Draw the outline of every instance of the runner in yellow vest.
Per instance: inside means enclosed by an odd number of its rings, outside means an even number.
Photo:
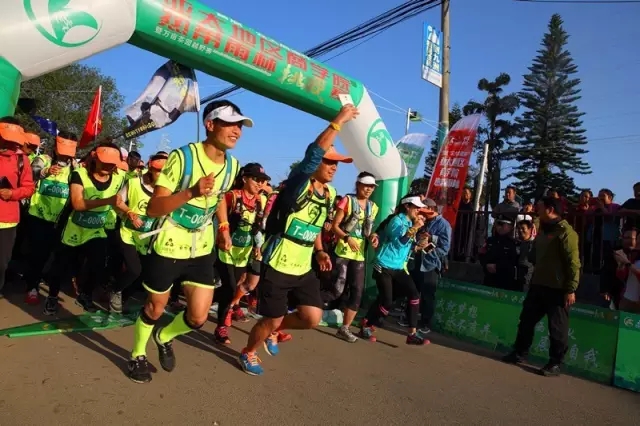
[[[148,252],[150,239],[144,239],[139,236],[152,230],[155,220],[146,215],[147,205],[154,191],[155,185],[169,155],[155,154],[151,158],[148,172],[141,176],[127,180],[119,192],[120,197],[129,209],[123,217],[117,234],[119,251],[125,267],[119,272],[111,289],[109,306],[111,312],[121,313],[123,305],[123,291],[133,285],[139,278],[142,272],[142,257]]]
[[[267,201],[266,197],[260,194],[261,187],[270,178],[259,163],[249,163],[242,168],[234,189],[227,192],[219,207],[227,210],[232,245],[229,250],[219,249],[216,269],[222,285],[216,292],[215,299],[218,303],[218,325],[214,333],[215,341],[222,344],[230,344],[227,327],[231,326],[232,316],[235,321],[247,321],[239,305],[233,309],[231,303],[235,295],[238,283],[245,278],[249,268],[249,261],[254,251],[254,238],[260,227],[259,221]],[[259,267],[257,271],[252,271],[255,275],[260,273]]]
[[[39,303],[39,296],[38,289],[44,268],[51,254],[58,245],[60,240],[60,229],[56,226],[69,197],[69,180],[73,169],[71,165],[76,152],[78,142],[76,136],[64,131],[60,131],[56,139],[51,162],[47,162],[41,157],[42,167],[39,173],[40,178],[37,182],[35,192],[32,196],[28,212],[29,266],[25,272],[25,280],[27,287],[26,303],[34,305]]]
[[[335,301],[342,296],[344,291],[348,289],[348,300],[343,298],[342,302],[344,314],[343,324],[337,332],[338,337],[353,344],[358,338],[351,332],[350,327],[358,311],[365,284],[365,259],[366,241],[373,235],[372,227],[378,212],[378,206],[369,199],[377,185],[375,178],[371,173],[362,172],[357,176],[356,185],[356,193],[346,195],[338,204],[335,217],[332,224],[332,231],[338,240],[335,248],[337,277],[334,286],[332,295]]]
[[[135,325],[135,340],[129,364],[129,376],[135,383],[148,383],[151,379],[146,353],[146,345],[151,335],[157,347],[161,366],[166,372],[175,369],[175,357],[172,347],[173,338],[200,328],[206,323],[213,295],[214,285],[214,266],[215,260],[213,214],[217,215],[219,236],[223,248],[227,250],[232,246],[226,209],[217,209],[218,203],[224,193],[230,189],[238,173],[238,161],[227,152],[234,147],[241,136],[243,126],[251,127],[254,123],[242,114],[239,108],[228,100],[213,101],[204,108],[203,119],[207,137],[204,142],[193,143],[172,152],[159,178],[147,208],[147,216],[160,218],[156,226],[143,273],[143,285],[148,292],[148,298]],[[170,324],[162,328],[153,328],[163,314],[169,299],[173,283],[181,283],[187,304],[186,310],[179,313]]]
[[[357,116],[358,110],[352,105],[345,105],[336,117],[307,149],[304,157],[297,167],[292,170],[277,198],[267,219],[266,238],[262,251],[263,258],[261,279],[258,285],[258,314],[264,316],[252,329],[246,346],[238,359],[243,370],[250,375],[261,375],[263,371],[256,353],[259,346],[263,346],[271,356],[278,353],[278,329],[306,329],[316,327],[322,317],[322,301],[319,281],[312,268],[312,259],[314,255],[321,270],[327,271],[332,269],[330,255],[322,250],[321,230],[335,196],[335,190],[327,184],[332,181],[339,162],[349,163],[353,160],[337,153],[333,144],[342,126]],[[297,302],[296,311],[288,315],[288,296]]]
[[[95,284],[101,281],[106,273],[105,260],[107,253],[107,242],[105,224],[109,211],[116,206],[122,211],[127,210],[117,195],[123,182],[122,177],[114,172],[121,159],[118,147],[111,143],[105,143],[98,146],[92,153],[93,160],[87,166],[73,171],[70,180],[70,200],[67,218],[60,218],[62,229],[62,243],[54,256],[54,270],[49,281],[49,295],[45,303],[44,314],[54,315],[58,309],[58,294],[62,285],[70,282],[86,261],[87,276],[81,283],[76,303],[88,312],[95,312],[92,295]]]

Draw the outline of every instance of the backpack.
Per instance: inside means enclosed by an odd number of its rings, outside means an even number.
[[[229,208],[229,216],[228,220],[229,222],[230,234],[232,234],[243,221],[242,215],[244,204],[242,198],[242,190],[233,190],[229,191],[233,197],[232,205]],[[262,195],[258,194],[257,196],[255,209],[256,215],[254,223],[252,225],[252,232],[256,232],[260,230],[260,223],[262,220],[263,211],[262,200]]]
[[[190,146],[193,144],[189,144],[179,148],[183,155],[184,160],[182,170],[182,174],[179,192],[188,189],[193,172],[193,154]],[[226,166],[225,173],[218,197],[220,199],[233,183],[234,176],[232,176],[233,166],[233,158],[227,150],[225,153],[225,162]]]
[[[350,214],[344,218],[340,226],[342,230],[348,234],[355,230],[358,225],[361,209],[355,194],[347,194],[348,199],[350,202]],[[371,234],[373,223],[372,219],[371,219],[373,207],[373,202],[370,200],[366,200],[365,215],[362,230],[362,234],[366,239]]]

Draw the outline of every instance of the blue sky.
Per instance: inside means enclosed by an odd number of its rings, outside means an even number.
[[[640,38],[640,27],[635,24],[640,17],[640,4],[609,5],[522,3],[509,0],[482,0],[482,7],[473,8],[470,1],[451,0],[451,102],[466,103],[470,98],[483,99],[476,86],[480,78],[494,79],[501,71],[512,76],[511,91],[520,90],[523,75],[535,54],[552,13],[560,13],[570,36],[569,48],[579,69],[578,77],[582,79],[582,98],[577,104],[585,113],[584,122],[589,140],[587,159],[594,170],[591,175],[576,177],[576,184],[596,191],[604,186],[612,189],[620,203],[632,195],[631,186],[640,179],[639,131],[636,124],[640,117],[635,101],[640,93],[640,51],[635,44]],[[397,107],[417,109],[430,124],[413,123],[410,131],[433,134],[438,116],[438,89],[420,78],[422,24],[427,22],[439,27],[440,12],[437,8],[389,30],[368,42],[329,62],[332,67],[363,82],[368,89],[394,139],[400,138],[404,131],[404,113]],[[221,3],[210,0],[200,0],[214,8],[223,5],[220,12],[297,50],[303,51],[374,16],[399,4],[401,0],[383,0],[376,2],[361,0],[324,0],[321,8],[314,2],[296,2],[294,8],[289,0],[253,1]],[[241,162],[260,161],[276,182],[286,175],[289,164],[302,156],[305,147],[325,125],[324,121],[247,91],[230,97],[257,123],[253,129],[246,129],[234,153]],[[135,100],[164,59],[126,44],[88,59],[84,63],[98,67],[107,75],[114,77],[128,104]],[[173,149],[196,139],[196,116],[189,113],[171,126],[144,136],[142,154],[147,155],[155,151],[163,135],[167,135]],[[341,166],[334,184],[342,194],[351,190],[357,170],[352,166]],[[224,81],[199,73],[201,97],[228,86]],[[329,12],[331,18],[313,23],[320,12]]]

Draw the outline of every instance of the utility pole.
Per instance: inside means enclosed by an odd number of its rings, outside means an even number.
[[[442,44],[442,86],[440,90],[439,109],[438,149],[441,149],[449,130],[449,98],[450,76],[450,41],[449,12],[450,0],[443,0],[441,6],[441,25],[443,37]]]

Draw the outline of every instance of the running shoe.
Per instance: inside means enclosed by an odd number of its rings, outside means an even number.
[[[269,337],[264,341],[264,347],[268,354],[272,356],[276,356],[279,352],[278,343],[278,332],[273,332],[275,333],[271,333]]]
[[[35,305],[39,304],[39,295],[37,290],[35,289],[31,289],[27,294],[25,298],[25,302],[30,305]]]
[[[223,325],[226,327],[231,327],[232,325],[232,311],[233,310],[229,309],[224,319]]]
[[[109,308],[111,313],[121,314],[122,313],[123,305],[122,292],[111,292],[109,296]]]
[[[77,297],[75,301],[75,304],[83,308],[84,311],[90,313],[95,313],[97,310],[93,302],[92,297],[86,294],[82,293],[80,293]]]
[[[262,375],[264,371],[260,364],[261,360],[260,359],[255,352],[249,353],[243,350],[243,351],[238,358],[238,362],[244,372],[250,375],[257,376]]]
[[[337,337],[350,343],[355,343],[358,339],[351,331],[349,327],[345,326],[341,326],[338,330],[336,334]]]
[[[226,326],[217,326],[214,332],[214,339],[216,343],[227,345],[231,343],[231,342],[228,335],[228,330]]]
[[[153,334],[153,339],[157,347],[158,351],[159,359],[161,366],[165,371],[170,372],[175,369],[176,361],[174,352],[172,348],[172,341],[161,343],[159,337],[162,328],[156,328]]]
[[[406,340],[406,344],[411,345],[416,345],[420,346],[423,345],[430,344],[429,340],[422,337],[416,333],[415,333],[408,335]]]
[[[359,337],[360,337],[371,342],[376,342],[375,330],[375,326],[369,326],[367,320],[363,318],[361,328],[359,332]]]
[[[291,334],[282,331],[278,331],[278,342],[281,343],[289,341],[293,338]]]
[[[149,383],[152,379],[151,373],[150,373],[148,361],[146,356],[142,355],[128,361],[128,367],[129,377],[133,382],[142,384]]]
[[[49,316],[57,314],[59,306],[59,302],[57,297],[47,297],[45,301],[45,304],[43,312],[44,314]]]
[[[239,305],[237,305],[233,307],[231,318],[232,320],[237,322],[244,323],[248,322],[249,320],[245,315],[243,310],[242,309]]]
[[[508,354],[502,357],[502,361],[509,364],[520,364],[525,362],[527,357],[515,351],[513,351]]]
[[[431,331],[431,329],[429,327],[425,326],[418,328],[418,333],[420,333],[422,335],[426,335],[430,333]]]

